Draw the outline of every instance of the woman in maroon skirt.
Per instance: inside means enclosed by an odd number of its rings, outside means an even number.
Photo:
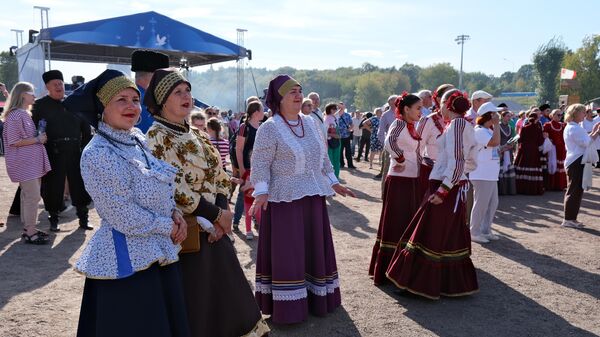
[[[554,172],[550,174],[550,161],[548,161],[549,170],[546,187],[547,190],[556,191],[562,191],[566,189],[567,185],[567,178],[564,163],[566,156],[566,147],[563,135],[566,124],[560,121],[563,115],[561,110],[555,109],[550,113],[551,121],[544,124],[543,130],[548,136],[548,137],[556,149],[556,168]]]
[[[388,174],[385,182],[383,196],[383,206],[376,240],[373,250],[369,270],[369,274],[374,280],[375,285],[380,285],[387,281],[385,274],[400,238],[419,206],[422,196],[419,186],[419,170],[422,159],[420,148],[420,138],[414,124],[420,118],[422,103],[419,97],[405,92],[395,100],[395,105],[397,120],[392,123],[385,141],[385,148],[392,158]]]
[[[516,181],[517,193],[528,195],[540,195],[544,193],[544,185],[542,171],[542,166],[539,147],[543,145],[544,139],[542,128],[539,122],[537,113],[530,113],[526,124],[522,127],[518,141],[518,149],[515,161]]]
[[[470,105],[469,101],[458,91],[446,93],[442,99],[442,113],[452,121],[438,141],[439,149],[438,158],[431,173],[429,195],[423,202],[402,237],[386,274],[389,279],[399,288],[430,299],[437,299],[441,296],[459,296],[471,294],[479,290],[474,266],[470,258],[471,246],[469,229],[466,225],[465,206],[466,194],[468,187],[466,174],[476,168],[476,144],[472,125],[463,118]]]
[[[421,153],[423,160],[420,167],[419,180],[419,184],[421,196],[426,194],[428,187],[430,174],[438,154],[437,143],[437,138],[440,137],[444,130],[446,123],[440,109],[440,101],[445,92],[446,92],[455,88],[452,84],[442,84],[435,90],[432,98],[435,103],[435,107],[434,112],[427,116],[422,116],[418,123],[417,128],[419,136],[422,138],[421,145]]]
[[[279,75],[270,82],[265,102],[274,114],[258,128],[251,160],[251,171],[250,180],[255,189],[253,195],[255,199],[250,212],[262,210],[256,266],[256,286],[255,297],[262,312],[271,316],[273,323],[286,324],[302,322],[307,318],[308,312],[321,316],[331,312],[341,304],[337,267],[325,197],[337,193],[343,196],[355,194],[340,184],[335,175],[327,154],[326,143],[320,128],[313,118],[300,113],[303,98],[302,89],[299,83],[288,75]]]

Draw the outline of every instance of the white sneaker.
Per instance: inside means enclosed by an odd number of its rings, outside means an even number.
[[[571,220],[571,222],[572,222],[578,226],[577,228],[582,228],[586,226],[581,222],[576,220]]]
[[[253,232],[251,231],[250,231],[246,233],[246,240],[253,240],[254,238]]]
[[[479,236],[475,235],[471,235],[471,240],[474,242],[482,244],[485,243],[489,243],[490,241],[485,237],[483,235]]]
[[[580,228],[582,227],[578,224],[572,221],[568,220],[564,220],[561,225],[561,227],[572,228]]]
[[[489,240],[492,241],[499,240],[500,237],[497,235],[493,233],[489,233],[491,234],[483,234],[483,238],[484,237]]]

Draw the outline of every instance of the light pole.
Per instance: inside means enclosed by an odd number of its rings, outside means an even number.
[[[459,35],[454,41],[458,43],[457,44],[461,45],[461,60],[460,64],[459,83],[459,90],[463,91],[462,90],[463,72],[463,61],[464,45],[465,41],[470,39],[470,35],[466,35],[462,34],[464,35]]]

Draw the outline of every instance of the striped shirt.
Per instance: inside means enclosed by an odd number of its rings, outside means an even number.
[[[224,139],[216,140],[218,139],[211,138],[210,140],[212,144],[216,147],[220,155],[222,162],[223,168],[226,168],[226,164],[227,164],[226,158],[229,153],[229,144],[228,140]]]
[[[39,143],[18,147],[14,145],[22,140],[36,136],[36,127],[30,115],[26,110],[20,109],[16,109],[9,113],[4,123],[3,135],[3,140],[5,148],[5,157],[7,173],[12,182],[23,182],[35,179],[40,178],[50,171],[51,169],[47,154],[44,145]]]

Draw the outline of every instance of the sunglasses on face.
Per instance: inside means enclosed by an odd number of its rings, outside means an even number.
[[[218,114],[215,112],[209,112],[207,113],[209,116],[213,116]]]

